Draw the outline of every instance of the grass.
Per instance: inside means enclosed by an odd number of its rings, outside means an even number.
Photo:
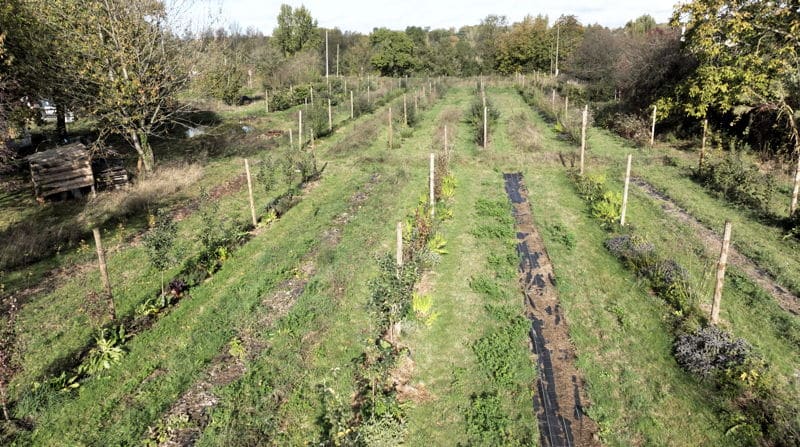
[[[799,359],[800,347],[797,343],[798,320],[784,311],[763,291],[733,269],[729,269],[721,313],[724,327],[753,344],[757,353],[769,363],[785,387],[791,381]],[[699,304],[704,310],[709,310],[712,288],[711,281],[718,253],[708,253],[691,229],[665,213],[655,200],[633,187],[628,212],[629,222],[636,227],[637,232],[653,242],[664,256],[675,260],[688,269],[692,284],[702,298]],[[593,158],[588,171],[606,173],[610,189],[622,191],[623,157]],[[631,320],[632,306],[616,300],[605,305],[625,331],[642,325]],[[612,146],[615,139],[601,132],[590,134],[593,151],[604,156],[623,153],[626,149]],[[649,180],[656,176],[666,177],[670,169],[657,164],[639,163],[636,172]],[[684,197],[691,197],[691,191],[707,206],[706,212],[720,211],[720,205],[697,189],[686,188],[680,190]],[[565,263],[557,261],[559,249],[551,251],[557,271],[574,262],[570,259]],[[566,183],[563,179],[551,179],[540,183],[549,186]],[[754,228],[760,224],[745,219],[741,226]],[[557,196],[562,203],[570,192],[565,188]],[[716,404],[728,410],[730,403],[717,399]],[[721,438],[719,442],[736,443],[732,437]],[[605,238],[602,231],[594,242],[601,244]],[[658,374],[635,375],[650,380]],[[575,231],[580,247],[583,231]],[[669,352],[668,340],[662,340],[664,351]],[[698,397],[709,392],[696,387]],[[764,238],[763,233],[757,236],[743,235],[743,240],[749,237]],[[598,268],[585,273],[596,277]],[[664,382],[671,389],[680,389],[672,383]],[[648,338],[641,338],[637,343],[648,344]],[[683,376],[684,381],[690,383],[696,380]],[[676,373],[674,381],[681,378],[682,373]],[[575,341],[579,343],[580,334],[576,332]],[[554,225],[570,227],[556,221]],[[652,339],[654,334],[641,335]],[[715,421],[717,426],[726,422]],[[556,207],[551,206],[543,208],[550,210]],[[623,291],[623,287],[611,290]],[[605,279],[596,284],[605,284]],[[573,273],[569,278],[577,277]],[[675,443],[683,445],[685,441]]]
[[[362,178],[354,177],[346,170],[333,169],[331,179],[324,178],[320,187],[309,194],[309,203],[298,207],[297,218],[282,219],[267,231],[290,235],[276,241],[254,240],[235,255],[211,281],[191,291],[191,295],[150,329],[125,345],[130,351],[118,369],[87,382],[74,398],[63,396],[46,396],[50,401],[23,400],[17,409],[21,416],[30,417],[38,424],[30,439],[42,444],[55,444],[59,436],[77,441],[92,439],[104,445],[108,439],[135,439],[143,429],[142,422],[154,417],[184,387],[193,381],[205,362],[230,338],[231,330],[263,292],[291,272],[299,256],[316,243],[314,235],[343,205],[348,193]],[[86,343],[93,328],[101,322],[90,321],[83,312],[77,312],[87,291],[99,287],[96,273],[76,277],[49,295],[37,297],[23,309],[19,325],[20,337],[24,347],[23,372],[14,379],[18,393],[36,378],[69,359],[63,359],[64,354],[78,351]],[[133,247],[109,257],[109,269],[114,280],[118,314],[125,315],[157,288],[157,275],[145,268],[130,268],[145,263],[143,248]],[[217,201],[228,218],[245,220],[248,213],[244,194],[240,192]],[[97,418],[109,421],[116,429],[106,431],[98,421],[98,432],[81,434],[82,427],[74,422],[76,417]],[[128,404],[133,395],[157,396],[151,404],[145,403],[130,412],[115,411],[116,418],[106,419],[107,414]],[[187,242],[199,230],[196,216],[191,216],[180,224],[180,238]],[[150,386],[149,374],[168,375],[168,381],[160,379]],[[240,159],[231,159],[227,170],[239,169]],[[258,203],[266,203],[266,197],[256,192]],[[204,328],[201,322],[207,319],[216,325]],[[71,315],[71,318],[54,319],[53,315]],[[187,354],[186,349],[197,349],[197,355]],[[304,228],[301,233],[292,228]]]
[[[534,218],[553,262],[561,304],[590,400],[587,413],[599,424],[605,445],[735,445],[715,391],[682,370],[673,359],[670,309],[602,246],[608,234],[588,213],[555,155],[577,151],[526,105],[511,87],[491,87],[487,93],[502,115],[490,131],[489,149],[478,148],[468,123],[459,121],[474,96],[473,84],[457,86],[423,112],[415,129],[395,128],[396,149],[386,149],[385,109],[341,126],[315,146],[319,161],[330,161],[324,175],[296,207],[240,247],[211,279],[192,289],[190,296],[125,344],[126,353],[119,365],[84,382],[74,394],[22,392],[36,379],[66,363],[90,341],[93,329],[105,323],[85,297],[101,287],[93,268],[60,281],[52,291],[32,295],[23,308],[19,325],[24,369],[15,379],[16,394],[26,396],[14,410],[35,426],[15,439],[19,445],[116,445],[141,443],[186,390],[197,384],[236,340],[244,344],[244,374],[209,390],[218,399],[197,445],[308,445],[333,440],[346,427],[359,424],[352,410],[364,353],[374,349],[380,330],[368,305],[371,281],[378,273],[377,259],[394,250],[394,223],[405,218],[427,191],[427,153],[442,146],[441,126],[448,122],[453,149],[452,170],[457,182],[451,218],[440,227],[448,253],[422,277],[416,292],[432,297],[430,325],[412,319],[401,324],[400,344],[408,347],[410,359],[393,368],[393,376],[413,389],[402,396],[403,437],[407,445],[467,445],[491,438],[490,430],[504,430],[533,444],[539,435],[531,400],[536,374],[524,334],[512,334],[508,317],[522,313],[510,213],[504,219],[491,213],[506,203],[501,173],[523,171]],[[224,122],[205,140],[180,140],[163,162],[170,165],[192,153],[203,174],[175,194],[165,194],[158,201],[173,209],[193,203],[199,186],[214,187],[240,175],[243,156],[253,159],[273,147],[257,137],[262,131],[292,127],[297,109],[267,114],[259,104],[219,111]],[[714,228],[732,217],[737,248],[760,252],[758,260],[787,282],[800,281],[798,258],[773,228],[704,191],[685,176],[682,168],[637,162],[634,170]],[[749,340],[787,385],[800,361],[798,322],[735,270],[729,269],[721,316],[729,330]],[[628,217],[663,253],[685,265],[706,306],[715,253],[707,253],[691,231],[663,211],[655,201],[633,187]],[[129,239],[147,224],[141,216],[120,228],[105,228],[118,314],[127,314],[158,289],[158,274],[146,265],[144,249]],[[589,172],[606,172],[611,186],[619,189],[626,147],[608,133],[590,130]],[[92,261],[92,247],[88,243],[0,278],[14,291],[32,284],[51,266]],[[250,221],[244,188],[236,188],[216,200],[222,213],[234,221]],[[306,284],[285,316],[275,321],[269,297],[282,291],[286,280],[302,280]],[[194,235],[201,230],[199,216],[191,214],[179,223],[179,243],[188,253],[197,249]],[[483,354],[507,333],[513,335],[501,363],[489,362]],[[7,226],[42,214],[20,207],[4,221]],[[264,204],[271,198],[256,184],[256,202]],[[238,130],[245,123],[255,129],[247,135]],[[79,216],[82,205],[66,213]],[[374,435],[390,437],[389,428]],[[365,196],[356,207],[351,198]],[[403,99],[392,99],[396,111]]]

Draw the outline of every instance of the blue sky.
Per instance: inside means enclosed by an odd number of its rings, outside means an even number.
[[[253,0],[198,0],[193,6],[193,13],[206,18],[209,10],[213,16],[219,17],[217,26],[235,22],[244,30],[251,26],[269,35],[276,25],[276,18],[281,4],[286,3],[296,7],[304,3],[320,26],[367,33],[375,27],[387,27],[393,29],[403,29],[407,26],[412,25],[435,28],[446,28],[477,24],[489,14],[506,15],[510,22],[518,21],[528,14],[546,14],[552,20],[563,14],[575,14],[583,24],[599,23],[611,27],[619,26],[643,14],[650,14],[659,22],[667,21],[677,0],[625,0],[609,2],[581,0],[539,1],[526,2],[507,0],[450,0],[444,1],[422,0],[385,1],[369,0],[313,0],[297,1],[291,0],[275,1]]]

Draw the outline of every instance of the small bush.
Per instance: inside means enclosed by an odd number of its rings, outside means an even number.
[[[705,378],[709,378],[725,371],[745,364],[751,351],[750,345],[741,338],[734,339],[730,334],[710,325],[693,333],[680,335],[676,339],[673,346],[674,355],[679,364],[688,371]]]
[[[508,445],[511,440],[509,427],[511,422],[508,416],[503,409],[499,397],[494,393],[483,393],[481,394],[472,396],[469,408],[466,413],[467,434],[470,439],[470,445],[476,445],[495,446]]]
[[[767,213],[773,196],[776,190],[776,184],[772,176],[762,174],[756,165],[746,163],[737,154],[730,153],[716,163],[705,165],[702,170],[696,172],[695,178],[706,187],[721,194],[733,203],[740,204],[760,212]]]
[[[593,217],[598,218],[604,225],[612,225],[619,221],[621,216],[622,198],[622,194],[617,192],[605,191],[599,199],[593,202],[591,212]]]

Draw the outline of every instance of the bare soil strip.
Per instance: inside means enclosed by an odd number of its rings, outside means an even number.
[[[521,173],[504,174],[506,191],[512,203],[517,231],[517,249],[520,256],[519,279],[525,299],[526,316],[531,320],[530,340],[532,352],[536,355],[538,378],[533,402],[541,434],[541,445],[547,447],[600,446],[597,424],[584,413],[584,406],[588,404],[584,389],[584,382],[575,365],[576,352],[569,338],[569,329],[561,310],[555,285],[556,281],[551,263],[542,239],[533,222],[527,191],[523,183]]]
[[[761,287],[773,296],[781,308],[795,315],[800,315],[800,299],[795,295],[775,281],[770,274],[747,257],[740,253],[732,244],[728,256],[728,263],[735,266]],[[671,198],[641,178],[634,178],[633,182],[650,197],[660,202],[664,211],[670,215],[675,217],[692,228],[703,243],[710,254],[717,255],[722,243],[721,236],[712,231],[690,214],[673,202]]]
[[[165,447],[190,446],[195,444],[210,420],[212,410],[220,402],[213,390],[227,385],[243,377],[247,370],[243,359],[232,357],[226,348],[211,361],[201,379],[188,389],[161,418],[162,426],[169,427],[171,421],[183,421],[177,428],[168,428],[166,433],[156,433],[152,427],[149,434],[153,438],[161,438],[158,446]],[[258,327],[265,328],[271,327],[281,318],[287,315],[316,271],[316,259],[319,249],[315,249],[304,256],[299,268],[299,275],[284,281],[263,299],[259,311]],[[374,173],[367,183],[349,199],[348,209],[333,219],[332,225],[323,236],[323,243],[330,247],[335,247],[341,240],[342,230],[363,205],[381,177]],[[258,357],[266,346],[258,340],[250,339],[242,339],[249,360]]]

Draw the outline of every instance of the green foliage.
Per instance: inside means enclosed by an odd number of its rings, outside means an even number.
[[[371,295],[370,303],[382,324],[385,325],[396,322],[407,316],[411,307],[411,299],[413,288],[420,275],[418,268],[414,263],[405,263],[402,267],[398,267],[392,256],[388,255],[379,261],[380,272],[377,278],[370,281]]]
[[[576,238],[575,234],[569,231],[564,225],[558,223],[548,226],[547,229],[551,236],[566,247],[569,251],[570,250],[574,249],[576,245]]]
[[[510,444],[510,436],[509,429],[511,422],[508,416],[502,407],[501,402],[496,393],[480,393],[482,394],[472,396],[469,408],[467,409],[465,417],[467,426],[466,430],[470,440],[470,445],[487,446],[505,446]]]
[[[716,163],[706,163],[702,169],[696,172],[695,178],[708,188],[719,193],[735,204],[743,205],[762,213],[768,213],[772,197],[776,189],[776,184],[773,176],[762,174],[757,165],[746,163],[738,154],[730,153]]]
[[[418,320],[422,321],[426,326],[430,326],[435,322],[438,317],[438,313],[432,311],[433,305],[433,298],[429,295],[421,295],[414,293],[412,296],[412,309]]]
[[[143,243],[146,249],[149,260],[152,266],[161,272],[161,284],[162,294],[164,289],[163,278],[163,274],[166,269],[175,264],[177,260],[174,253],[175,240],[177,233],[177,225],[172,218],[170,213],[162,209],[156,212],[155,216],[150,216],[151,229],[143,236]]]
[[[467,123],[474,129],[475,135],[475,141],[478,145],[483,146],[484,128],[484,102],[479,93],[477,97],[472,102],[466,118]],[[487,97],[485,102],[486,106],[487,133],[491,132],[499,117],[500,113],[493,105],[490,99]]]
[[[516,316],[504,326],[492,330],[475,342],[472,347],[481,368],[494,383],[501,386],[508,386],[512,385],[517,374],[517,366],[516,357],[519,353],[519,346],[525,338],[529,323],[523,316]]]
[[[234,64],[215,64],[202,74],[198,82],[202,91],[211,98],[222,100],[225,104],[230,105],[236,104],[240,96],[240,92],[244,84],[244,74]]]
[[[471,278],[469,282],[470,287],[473,291],[482,295],[494,301],[503,301],[508,298],[508,294],[501,284],[486,275],[478,275],[478,276]]]
[[[380,71],[382,76],[387,76],[396,77],[409,75],[417,67],[418,61],[414,55],[414,43],[405,33],[398,31],[394,31],[384,28],[379,28],[374,30],[370,36],[370,40],[373,51],[373,55],[371,59],[371,63],[374,68]]]
[[[441,233],[435,233],[429,240],[427,245],[428,251],[429,251],[438,255],[443,255],[448,253],[447,248],[446,250],[447,241]]]
[[[111,329],[102,329],[95,337],[95,347],[92,348],[84,360],[77,369],[77,375],[81,376],[85,375],[92,376],[109,369],[120,362],[125,353],[122,347],[126,338],[125,330],[123,326],[119,326]]]
[[[591,208],[592,216],[600,220],[606,225],[612,225],[619,221],[621,214],[622,198],[622,194],[617,192],[605,191],[600,198],[592,203]]]
[[[175,296],[170,293],[165,293],[161,292],[156,295],[149,298],[136,307],[136,314],[142,316],[148,316],[157,314],[171,305],[175,300]]]
[[[273,37],[278,47],[283,51],[285,55],[292,55],[302,50],[315,44],[319,39],[317,32],[317,21],[313,19],[307,8],[304,5],[294,9],[290,6],[286,4],[282,4],[277,19],[278,24],[273,33]]]

